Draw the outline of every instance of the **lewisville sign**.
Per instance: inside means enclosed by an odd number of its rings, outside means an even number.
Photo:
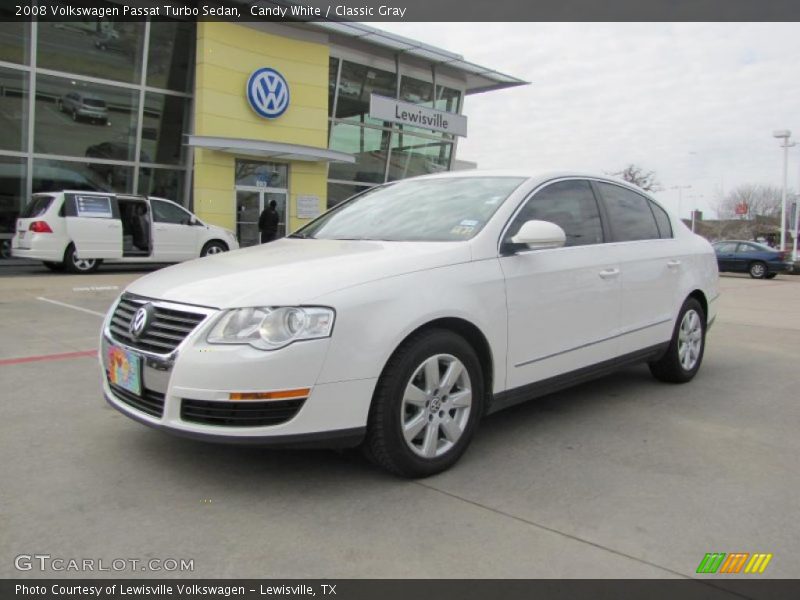
[[[439,131],[459,136],[466,137],[467,133],[467,118],[462,115],[434,109],[374,94],[371,94],[369,116],[376,119]]]

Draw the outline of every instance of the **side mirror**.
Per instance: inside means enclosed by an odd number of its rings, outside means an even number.
[[[563,229],[558,225],[552,222],[537,220],[529,220],[523,224],[517,234],[510,239],[514,244],[525,244],[530,249],[541,249],[558,248],[564,246],[566,239],[566,235]]]
[[[191,215],[189,218],[189,225],[194,226],[198,225],[200,223],[195,215]]]

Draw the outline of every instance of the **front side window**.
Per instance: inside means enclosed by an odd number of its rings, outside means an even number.
[[[499,207],[525,179],[516,177],[458,177],[415,181],[409,180],[378,187],[340,205],[300,230],[291,237],[327,239],[406,241],[460,241],[470,239],[480,231]]]
[[[555,223],[565,231],[566,237],[565,246],[574,246],[603,243],[603,232],[597,203],[589,183],[583,180],[570,180],[554,183],[539,191],[530,198],[511,224],[504,238],[504,243],[508,243],[526,221],[539,220]]]
[[[153,218],[155,222],[188,225],[191,216],[187,212],[175,205],[168,202],[155,200],[151,200],[151,204],[153,212]]]
[[[653,239],[661,238],[653,213],[650,208],[648,199],[637,193],[617,185],[609,184],[601,182],[597,184],[604,199],[615,241],[631,241]]]

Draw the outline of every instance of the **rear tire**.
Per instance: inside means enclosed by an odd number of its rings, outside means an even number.
[[[471,441],[483,412],[484,402],[484,381],[481,364],[475,351],[465,339],[449,330],[431,329],[415,335],[401,345],[387,364],[377,384],[368,421],[367,435],[363,448],[364,453],[372,462],[393,473],[407,478],[426,477],[446,470],[458,461]]]
[[[63,262],[59,262],[43,261],[44,266],[51,271],[56,272],[63,272],[66,268],[66,264]]]
[[[661,381],[672,383],[685,383],[693,379],[701,365],[705,347],[706,323],[706,316],[700,303],[695,298],[688,298],[684,303],[679,314],[674,328],[673,335],[666,352],[659,360],[649,363],[649,367],[653,376]]]
[[[757,279],[762,279],[766,277],[767,273],[767,269],[765,263],[759,261],[755,261],[750,264],[749,269],[749,273],[752,278]]]
[[[200,256],[203,257],[223,253],[229,250],[228,246],[224,243],[220,241],[213,240],[205,244],[201,252]]]
[[[74,245],[71,244],[67,249],[64,262],[68,271],[74,274],[85,274],[95,272],[99,267],[101,261],[97,259],[79,259],[76,255]]]

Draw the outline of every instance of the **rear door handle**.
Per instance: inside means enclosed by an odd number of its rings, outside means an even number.
[[[618,268],[611,268],[602,270],[597,274],[604,279],[608,279],[616,277],[619,275],[620,271]]]
[[[681,261],[676,259],[677,260],[671,260],[667,262],[667,266],[671,268],[676,268],[680,266],[681,265]]]

